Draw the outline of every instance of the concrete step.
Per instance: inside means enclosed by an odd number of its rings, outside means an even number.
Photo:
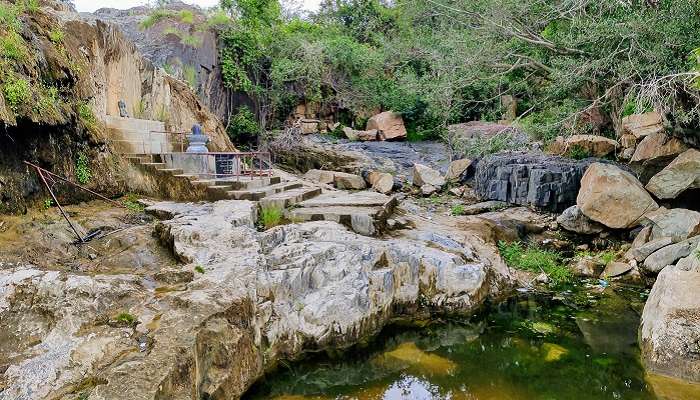
[[[244,190],[236,190],[227,192],[229,198],[240,200],[247,200],[258,201],[263,198],[277,193],[299,188],[303,186],[302,182],[295,181],[297,182],[284,182],[259,188]]]
[[[312,198],[321,194],[321,188],[301,187],[301,188],[293,189],[266,196],[260,200],[260,206],[264,208],[279,208],[283,209]]]
[[[290,209],[285,211],[285,217],[290,220],[296,222],[319,221],[333,221],[345,225],[361,235],[374,236],[380,232],[386,224],[387,214],[387,210],[383,207],[336,206],[329,206],[327,207],[297,208]]]

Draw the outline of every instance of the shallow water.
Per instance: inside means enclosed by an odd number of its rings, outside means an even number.
[[[319,356],[282,368],[252,389],[247,398],[254,399],[301,400],[306,399],[441,399],[495,400],[566,399],[633,399],[688,398],[686,393],[696,393],[697,386],[675,388],[664,380],[645,377],[636,341],[639,318],[647,292],[625,288],[589,289],[584,291],[580,288],[550,296],[525,294],[511,300],[470,321],[458,320],[436,323],[420,328],[389,328],[369,346],[354,349],[337,360]],[[654,394],[666,391],[662,397]]]

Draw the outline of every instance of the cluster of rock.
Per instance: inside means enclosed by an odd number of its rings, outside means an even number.
[[[391,193],[395,185],[393,174],[377,171],[366,171],[363,176],[355,174],[343,172],[313,169],[306,172],[304,179],[319,183],[333,186],[338,189],[347,190],[362,190],[369,187],[380,193],[386,194]]]
[[[548,146],[548,152],[557,155],[562,155],[571,154],[577,151],[582,155],[589,157],[595,157],[602,158],[614,154],[619,147],[619,143],[612,139],[603,136],[595,135],[573,135],[566,138],[559,136]]]
[[[447,172],[444,176],[438,171],[425,165],[416,163],[412,169],[412,182],[415,187],[419,188],[422,195],[429,196],[443,189],[444,186],[449,183],[459,183],[463,181],[468,174],[474,161],[466,158],[452,161],[448,167]]]
[[[356,130],[349,127],[342,128],[347,138],[353,141],[380,141],[402,139],[406,137],[407,133],[403,120],[400,114],[389,111],[385,111],[371,117],[368,121],[365,130]]]
[[[595,163],[589,166],[582,178],[575,205],[564,211],[557,220],[562,228],[582,234],[597,234],[606,229],[637,231],[634,241],[621,259],[609,263],[602,275],[606,278],[628,274],[654,276],[658,275],[644,310],[640,337],[643,359],[652,371],[700,382],[700,365],[695,355],[700,353],[700,297],[688,293],[696,292],[700,286],[700,212],[682,208],[667,208],[659,205],[656,200],[673,199],[688,190],[697,189],[700,176],[700,152],[692,149],[685,151],[652,178],[645,187],[634,175],[612,164]]]

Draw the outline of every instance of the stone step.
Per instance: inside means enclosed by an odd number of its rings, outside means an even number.
[[[284,182],[259,188],[244,190],[236,190],[227,192],[229,198],[240,200],[247,200],[258,201],[267,196],[286,191],[299,188],[303,186],[301,182],[295,181],[297,182]]]
[[[350,228],[354,231],[362,235],[373,236],[377,235],[385,225],[388,217],[387,209],[383,207],[338,206],[329,206],[327,207],[296,208],[285,210],[285,217],[290,220],[296,222],[321,221],[333,221],[344,225]]]
[[[382,194],[374,191],[348,192],[332,192],[323,194],[307,201],[302,202],[300,206],[305,208],[326,207],[376,207],[393,208],[397,201],[395,197]]]
[[[260,202],[260,206],[264,208],[286,208],[301,202],[312,198],[321,194],[321,188],[304,187],[292,189],[274,194],[261,199]]]
[[[186,174],[182,173],[184,174],[174,174],[174,177],[179,178],[187,179],[192,180],[198,179],[199,177],[198,175],[190,174]]]
[[[232,188],[228,190],[243,190],[260,188],[266,186],[277,184],[281,182],[281,178],[277,176],[271,177],[262,177],[258,178],[240,177],[238,179],[206,178],[201,178],[193,181],[193,184],[204,185],[208,187],[217,186],[221,187],[228,186]]]
[[[165,169],[167,168],[167,164],[166,163],[156,162],[148,162],[140,164],[147,167],[152,167],[155,169]]]

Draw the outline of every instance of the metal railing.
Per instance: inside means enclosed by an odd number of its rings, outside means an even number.
[[[237,180],[243,177],[267,177],[273,175],[272,162],[272,158],[270,152],[210,152],[208,153],[191,153],[194,154],[200,154],[206,156],[213,156],[215,160],[215,172],[211,173],[200,174],[200,175],[211,176],[217,178],[236,178]]]

